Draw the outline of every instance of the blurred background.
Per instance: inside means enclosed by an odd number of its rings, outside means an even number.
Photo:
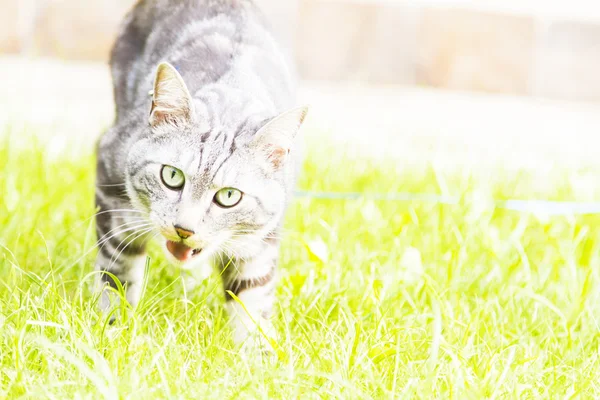
[[[543,170],[552,165],[575,167],[597,163],[596,146],[600,120],[600,2],[594,0],[362,0],[258,0],[280,39],[294,55],[301,79],[299,101],[312,105],[307,135],[334,141],[346,152],[401,159],[405,163],[434,163],[449,166],[494,166]],[[53,139],[50,145],[60,152],[65,142],[91,146],[96,136],[111,123],[113,107],[107,60],[120,21],[136,0],[0,0],[0,124],[16,129],[24,124]]]

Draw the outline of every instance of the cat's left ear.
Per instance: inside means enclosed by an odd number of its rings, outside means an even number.
[[[305,106],[292,109],[281,114],[270,121],[257,132],[253,140],[252,145],[265,155],[272,166],[276,169],[281,168],[284,164],[290,151],[295,138],[305,118],[309,108]]]
[[[192,98],[183,79],[177,70],[169,63],[163,62],[158,66],[156,74],[153,93],[152,104],[149,121],[152,126],[158,126],[165,123],[176,125],[191,121],[194,115]]]

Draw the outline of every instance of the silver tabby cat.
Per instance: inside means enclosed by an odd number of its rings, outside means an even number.
[[[239,297],[245,308],[228,296],[227,307],[232,316],[236,341],[241,342],[260,325],[267,328],[273,304],[280,229],[295,180],[298,150],[294,140],[306,113],[306,108],[293,108],[294,96],[293,75],[286,58],[273,38],[254,4],[247,0],[141,0],[128,15],[112,51],[111,61],[116,107],[115,123],[100,139],[97,152],[97,187],[96,191],[98,244],[97,269],[111,274],[100,274],[101,308],[110,308],[113,298],[106,286],[117,287],[113,275],[125,286],[127,301],[135,306],[139,299],[145,268],[145,246],[150,239],[158,238],[170,259],[186,268],[211,263],[223,272],[224,288]]]

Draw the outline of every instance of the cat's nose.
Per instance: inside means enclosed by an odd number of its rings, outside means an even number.
[[[187,229],[177,225],[174,226],[174,227],[179,237],[183,239],[187,239],[188,238],[194,234],[194,231]]]

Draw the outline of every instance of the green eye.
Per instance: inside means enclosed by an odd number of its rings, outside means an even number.
[[[242,192],[234,188],[225,188],[220,190],[215,194],[214,198],[214,202],[218,205],[225,208],[230,208],[235,206],[241,201],[242,197]]]
[[[166,186],[170,189],[174,190],[178,190],[182,188],[185,182],[185,178],[183,172],[180,170],[171,166],[163,165],[161,172],[161,178],[165,186]]]

